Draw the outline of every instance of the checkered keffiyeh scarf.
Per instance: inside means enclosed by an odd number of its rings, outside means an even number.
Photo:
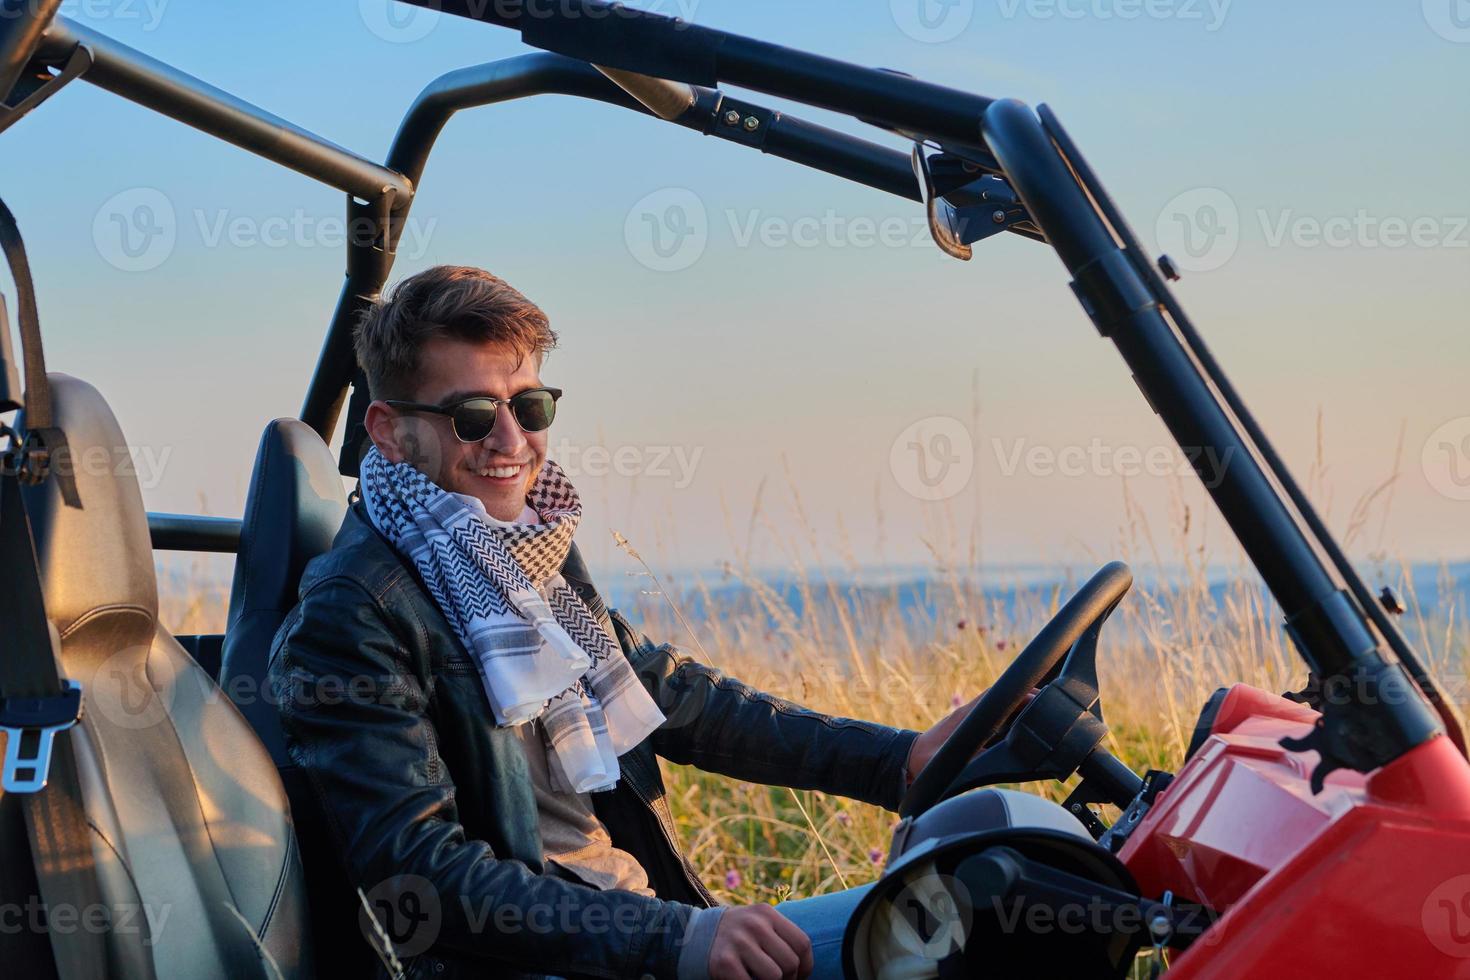
[[[619,776],[618,758],[663,723],[663,716],[613,638],[559,574],[581,516],[580,497],[559,466],[547,459],[526,500],[541,523],[497,524],[407,463],[392,464],[374,447],[362,461],[360,490],[374,525],[416,566],[429,592],[479,667],[496,723],[506,727],[541,718],[554,789],[579,793],[613,788]]]

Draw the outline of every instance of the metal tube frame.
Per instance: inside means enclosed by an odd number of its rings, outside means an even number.
[[[646,113],[644,107],[595,69],[593,64],[699,86],[694,106],[674,122],[917,199],[917,181],[901,178],[897,152],[761,109],[755,140],[721,130],[715,117],[725,98],[713,85],[735,84],[837,112],[999,166],[1072,277],[1072,288],[1102,334],[1114,342],[1145,395],[1181,446],[1205,449],[1196,465],[1207,489],[1286,614],[1288,629],[1309,666],[1322,679],[1351,678],[1350,696],[1325,702],[1323,723],[1297,747],[1320,752],[1315,784],[1333,768],[1374,769],[1447,729],[1464,749],[1456,720],[1401,636],[1388,640],[1414,680],[1380,653],[1363,585],[1186,319],[1060,127],[1017,102],[992,100],[875,69],[864,68],[596,0],[562,0],[557,9],[457,0],[400,0],[519,30],[527,43],[551,52],[448,74],[428,87],[407,114],[383,168],[59,17],[41,45],[54,56],[86,43],[95,62],[85,77],[128,98],[349,192],[349,208],[377,221],[374,234],[349,242],[347,279],[303,408],[303,418],[325,435],[333,428],[351,375],[350,326],[387,279],[398,234],[433,141],[450,116],[461,108],[549,92],[589,97]]]
[[[96,86],[366,201],[390,195],[402,199],[412,198],[413,186],[398,173],[332,143],[228,93],[63,16],[57,16],[45,33],[35,57],[44,62],[63,64],[78,45],[88,48],[93,62],[82,77]]]
[[[243,525],[242,519],[181,514],[151,512],[147,515],[152,549],[162,551],[179,551],[213,553],[238,553]]]
[[[417,187],[439,133],[457,111],[543,94],[560,94],[595,100],[652,116],[644,106],[589,63],[550,53],[536,53],[449,72],[427,85],[404,116],[388,152],[386,165]],[[750,103],[731,99],[716,89],[694,86],[695,103],[671,122],[915,201],[922,198],[907,154]],[[350,339],[353,326],[384,285],[393,262],[392,251],[358,249],[350,249],[349,267],[363,270],[361,277],[352,273],[334,312],[300,418],[327,438],[335,425],[350,380],[355,382],[339,464],[344,475],[356,475],[357,447],[365,436],[360,427],[369,397],[362,379],[356,377]],[[410,201],[394,214],[391,242],[395,247]],[[742,123],[732,126],[722,121],[725,113],[734,110]],[[758,121],[753,131],[743,124],[749,117]],[[1012,231],[1037,238],[1023,227]]]

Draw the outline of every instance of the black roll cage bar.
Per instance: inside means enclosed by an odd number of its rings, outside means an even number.
[[[347,193],[349,235],[346,276],[300,415],[327,440],[335,430],[349,387],[353,390],[339,468],[355,475],[359,425],[369,397],[352,360],[350,328],[385,285],[418,181],[438,133],[457,110],[542,94],[572,95],[619,105],[929,205],[934,229],[934,195],[959,201],[966,188],[932,179],[929,161],[961,162],[966,173],[1002,178],[1025,211],[1001,229],[1050,244],[1072,277],[1071,287],[1102,336],[1113,341],[1148,401],[1181,446],[1213,450],[1191,455],[1207,489],[1284,612],[1288,631],[1317,681],[1346,680],[1337,697],[1324,698],[1322,723],[1295,747],[1319,752],[1314,788],[1336,767],[1369,772],[1440,733],[1466,750],[1459,720],[1405,639],[1359,577],[1181,308],[1148,254],[1050,110],[961,92],[884,70],[866,68],[598,0],[398,0],[520,31],[523,41],[543,51],[448,73],[428,85],[407,113],[381,166],[83,26],[54,15],[59,0],[37,0],[26,15],[0,22],[0,94],[17,100],[0,107],[1,131],[76,76]],[[913,156],[722,94],[724,82],[846,115],[916,141]],[[149,517],[155,547],[230,551],[238,547],[239,522],[160,513]],[[631,92],[681,87],[688,93],[687,107],[671,116],[655,112]]]

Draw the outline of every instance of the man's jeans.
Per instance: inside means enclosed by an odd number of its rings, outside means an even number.
[[[849,920],[859,903],[873,886],[869,884],[839,892],[779,903],[776,909],[810,936],[813,948],[814,968],[810,980],[842,980],[842,943]]]

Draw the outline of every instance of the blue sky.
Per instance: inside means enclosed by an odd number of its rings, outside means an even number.
[[[760,563],[811,547],[867,565],[962,549],[976,523],[986,561],[1068,560],[1113,555],[1140,536],[1124,500],[1136,503],[1161,542],[1185,512],[1213,556],[1231,554],[1221,524],[1168,455],[1169,438],[1069,295],[1060,265],[1044,248],[1010,237],[984,243],[966,265],[928,246],[915,205],[602,105],[544,97],[460,115],[445,132],[423,181],[397,273],[454,261],[490,267],[547,309],[563,339],[542,377],[568,390],[552,445],[579,459],[588,515],[581,539],[596,561],[611,564],[611,527],[666,565],[708,567],[745,549]],[[1268,429],[1340,530],[1353,525],[1353,505],[1399,468],[1351,545],[1420,560],[1466,556],[1470,509],[1470,237],[1464,163],[1470,156],[1470,11],[1462,0],[1267,3],[1257,0],[850,0],[661,0],[657,8],[705,24],[989,94],[1051,104],[1148,244],[1185,259],[1181,298]],[[270,417],[296,413],[341,279],[341,195],[80,83],[0,137],[0,185],[30,243],[51,367],[90,379],[109,397],[134,447],[152,454],[145,495],[153,509],[239,514],[258,431]],[[413,96],[439,72],[524,52],[515,34],[449,18],[389,21],[382,0],[210,2],[183,0],[67,0],[68,15],[361,153],[380,159]],[[147,269],[129,268],[114,221],[158,215],[171,212],[172,247]],[[703,213],[698,246],[662,270],[648,239],[675,206]],[[956,463],[941,501],[918,499],[907,449],[915,440]],[[861,133],[862,127],[802,109],[799,114]]]

